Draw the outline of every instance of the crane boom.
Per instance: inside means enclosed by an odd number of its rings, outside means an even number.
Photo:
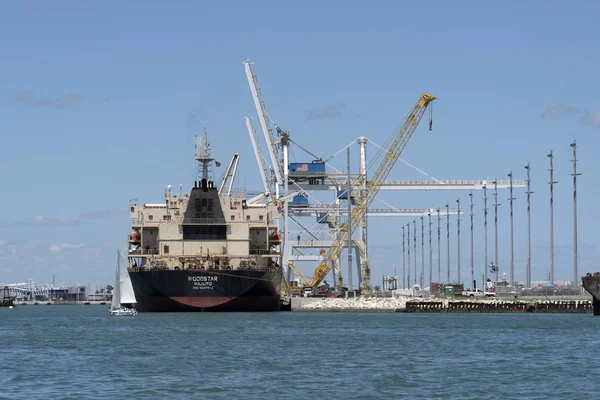
[[[271,192],[269,181],[267,177],[269,172],[265,166],[264,161],[256,133],[249,116],[247,114],[245,117],[247,127],[251,141],[254,152],[256,157],[257,163],[265,191],[267,195]]]
[[[424,93],[420,97],[410,113],[406,117],[403,123],[397,128],[388,141],[391,143],[386,152],[381,163],[366,186],[366,189],[361,192],[356,205],[349,217],[351,228],[347,229],[349,223],[345,223],[346,229],[340,229],[334,241],[325,256],[322,263],[316,268],[311,285],[313,288],[317,287],[330,271],[333,262],[339,258],[343,248],[347,241],[348,235],[352,235],[366,213],[370,205],[377,195],[379,190],[406,146],[412,136],[428,106],[436,97],[430,94]]]
[[[234,165],[237,170],[237,162],[239,159],[239,155],[237,152],[232,158],[226,172],[223,177],[222,182],[218,191],[218,194],[220,197],[230,176],[232,176],[232,183],[235,177],[235,172],[234,170],[233,177],[231,172]],[[231,189],[231,184],[230,186],[230,191]],[[229,197],[230,193],[228,193]]]
[[[288,261],[288,265],[292,270],[299,278],[304,287],[309,287],[309,283],[307,280],[295,266],[291,261]]]
[[[273,142],[273,134],[268,122],[268,115],[262,99],[260,95],[260,91],[256,77],[253,73],[249,59],[243,61],[247,78],[255,105],[258,116],[269,154],[270,159],[278,185],[282,186],[283,184],[281,159],[277,145]]]
[[[227,196],[231,197],[233,186],[236,176],[240,158],[238,153],[237,155],[237,152],[234,157],[235,159],[233,170],[231,177],[231,182],[230,180]]]

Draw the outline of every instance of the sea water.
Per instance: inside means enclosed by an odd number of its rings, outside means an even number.
[[[15,399],[49,398],[56,399],[118,398],[149,399],[403,399],[597,399],[600,395],[600,317],[584,314],[446,314],[285,312],[277,313],[141,313],[136,317],[111,317],[106,306],[57,306],[40,305],[0,309],[0,398]]]

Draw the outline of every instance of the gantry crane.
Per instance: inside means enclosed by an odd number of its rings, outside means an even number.
[[[264,188],[264,192],[265,198],[270,196],[273,191],[271,187],[271,183],[268,178],[269,173],[264,160],[256,132],[248,114],[245,117],[247,127],[255,155],[261,178]]]
[[[348,239],[348,235],[352,235],[365,215],[370,205],[377,195],[379,190],[412,136],[428,106],[436,97],[430,94],[423,93],[404,121],[388,139],[385,153],[383,159],[371,179],[366,185],[366,189],[361,191],[355,206],[350,215],[345,225],[346,229],[340,229],[322,262],[317,266],[310,285],[314,290],[323,280],[332,268],[332,264],[338,259]],[[369,282],[370,269],[366,269],[363,273],[363,282]]]
[[[232,190],[233,186],[236,176],[239,163],[239,154],[235,153],[228,167],[224,176],[223,177],[222,182],[219,188],[218,193],[220,197],[227,183],[229,178],[231,177],[231,181],[229,182],[229,186],[227,194],[227,197],[231,197]]]
[[[268,115],[263,101],[261,95],[256,76],[252,70],[250,60],[244,60],[243,62],[247,78],[249,84],[259,120],[266,144],[269,156],[275,177],[276,181],[275,187],[277,192],[279,186],[283,186],[283,167],[282,158],[278,144],[280,139],[274,135],[269,123],[270,119]],[[276,134],[280,135],[280,130],[278,129]]]
[[[288,261],[288,265],[292,270],[299,278],[301,282],[304,287],[310,287],[310,283],[308,281],[302,274],[295,266],[291,261]]]

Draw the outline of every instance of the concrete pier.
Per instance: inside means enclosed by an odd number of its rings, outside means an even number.
[[[591,301],[587,300],[547,300],[527,301],[509,300],[511,301],[493,300],[484,301],[470,300],[450,300],[446,301],[408,301],[405,308],[397,310],[399,312],[421,312],[484,313],[589,313],[592,309]]]
[[[592,295],[593,311],[594,316],[600,315],[600,272],[595,272],[593,275],[588,273],[585,277],[582,277],[582,286],[586,291]]]
[[[418,299],[405,297],[403,298],[368,298],[346,299],[313,299],[309,304],[294,304],[293,311],[360,312],[388,312],[429,313],[592,313],[592,301],[585,299],[552,299],[518,300],[482,299],[464,299],[424,298]]]

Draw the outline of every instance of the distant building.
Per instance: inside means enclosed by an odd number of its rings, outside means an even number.
[[[30,281],[26,283],[6,284],[0,284],[0,287],[7,287],[11,297],[18,301],[88,301],[88,290],[87,286],[64,286],[42,285]]]

